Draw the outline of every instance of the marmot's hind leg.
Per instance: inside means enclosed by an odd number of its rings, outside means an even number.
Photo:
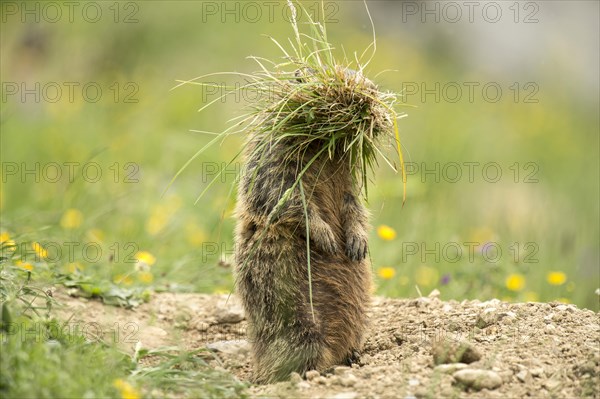
[[[308,370],[319,369],[326,360],[329,355],[330,351],[325,348],[322,338],[313,333],[306,333],[292,336],[282,336],[255,343],[256,364],[254,377],[253,379],[255,383],[270,383],[288,380],[292,372],[297,372],[303,376]]]

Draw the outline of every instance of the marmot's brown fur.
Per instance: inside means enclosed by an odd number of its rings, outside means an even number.
[[[268,217],[288,188],[292,187],[301,172],[318,150],[318,143],[309,146],[302,156],[290,157],[289,138],[270,144],[265,151],[254,151],[264,137],[255,134],[249,141],[245,150],[246,168],[241,178],[238,190],[236,242],[236,289],[245,309],[249,325],[249,336],[253,349],[255,382],[268,383],[287,379],[291,372],[303,373],[312,369],[322,371],[334,365],[348,363],[362,348],[367,321],[366,312],[370,302],[371,286],[371,268],[367,257],[368,213],[359,200],[359,189],[353,180],[349,162],[345,154],[334,154],[331,158],[326,152],[308,167],[301,180],[306,204],[305,210],[299,184],[295,188],[291,197],[272,220],[268,222]],[[309,272],[307,266],[306,211],[308,216],[309,226],[313,314],[309,298]]]

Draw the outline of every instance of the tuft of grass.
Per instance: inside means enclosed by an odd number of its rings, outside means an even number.
[[[213,356],[205,348],[193,351],[182,351],[177,348],[166,347],[150,350],[139,348],[133,356],[138,365],[132,374],[132,380],[144,388],[145,396],[150,398],[175,397],[243,398],[247,396],[245,392],[247,384],[241,382],[230,374],[215,369],[209,366],[204,358]]]
[[[253,91],[255,100],[248,105],[248,112],[234,119],[236,123],[220,133],[194,155],[175,175],[166,190],[191,162],[219,141],[232,134],[244,132],[257,143],[253,149],[260,160],[270,147],[283,141],[289,149],[286,160],[301,159],[309,147],[316,147],[320,150],[306,164],[311,165],[318,157],[341,157],[347,161],[359,188],[368,200],[368,174],[378,165],[377,156],[381,157],[394,171],[399,169],[385,154],[387,149],[391,148],[397,151],[404,185],[404,200],[406,193],[406,177],[400,143],[397,120],[407,115],[394,111],[399,94],[381,90],[365,76],[365,69],[375,54],[376,46],[375,32],[373,28],[373,43],[359,56],[355,54],[355,60],[343,59],[338,61],[334,55],[334,46],[328,41],[326,25],[311,18],[301,4],[294,4],[288,0],[294,39],[289,41],[287,48],[274,38],[270,38],[283,54],[283,62],[278,62],[255,56],[250,56],[261,68],[253,74],[225,72],[207,74],[187,81],[180,81],[176,87],[186,84],[193,84],[208,88],[215,85],[200,80],[217,75],[235,75],[246,80],[245,84],[229,87],[225,93],[202,107],[202,111],[231,94],[241,91]],[[296,18],[296,6],[308,17],[308,33],[302,32]],[[296,188],[307,167],[298,174],[291,190]],[[200,196],[221,177],[217,174]],[[232,163],[239,156],[241,151],[229,162]]]

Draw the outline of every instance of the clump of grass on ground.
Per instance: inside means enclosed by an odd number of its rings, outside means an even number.
[[[375,54],[376,42],[374,30],[372,44],[353,61],[346,58],[339,60],[334,55],[334,46],[328,41],[325,23],[314,21],[302,6],[288,1],[292,16],[291,23],[294,35],[287,48],[275,39],[270,38],[282,52],[282,63],[255,56],[249,57],[258,63],[260,70],[252,74],[234,73],[212,73],[187,81],[180,81],[180,86],[184,84],[195,84],[205,87],[213,87],[211,83],[200,81],[208,76],[233,74],[246,80],[245,84],[233,88],[220,97],[201,107],[200,112],[230,94],[240,91],[256,91],[255,100],[248,104],[249,112],[233,119],[237,123],[219,134],[194,155],[175,175],[173,182],[190,163],[218,141],[236,133],[244,132],[259,141],[253,150],[260,156],[275,144],[284,141],[289,148],[288,160],[301,159],[310,145],[320,149],[306,164],[291,188],[282,198],[280,205],[284,204],[293,190],[298,186],[306,169],[319,157],[333,157],[342,154],[349,163],[354,176],[365,197],[368,197],[368,174],[377,164],[377,156],[381,157],[393,170],[401,170],[404,184],[406,180],[400,143],[397,120],[407,115],[397,113],[394,108],[398,97],[396,93],[382,91],[365,76],[365,69]],[[302,32],[296,18],[296,6],[308,17],[308,33]],[[400,163],[399,169],[384,153],[390,147],[397,151]],[[221,176],[217,175],[200,196]],[[246,126],[240,130],[233,130],[239,126]]]

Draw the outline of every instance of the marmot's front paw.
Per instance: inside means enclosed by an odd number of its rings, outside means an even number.
[[[350,259],[354,261],[358,261],[362,260],[366,257],[368,248],[368,244],[366,236],[358,234],[349,234],[346,241],[346,254]]]
[[[318,248],[330,254],[333,254],[337,252],[338,248],[336,241],[335,236],[331,228],[324,223],[318,226],[313,228],[311,239],[315,244]]]

